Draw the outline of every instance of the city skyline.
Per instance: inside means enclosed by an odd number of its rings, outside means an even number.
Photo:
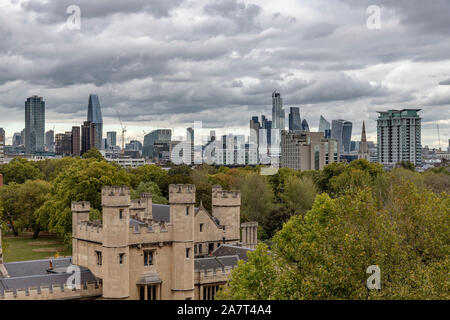
[[[103,2],[91,3],[80,1],[82,22],[80,30],[67,30],[65,26],[69,1],[52,1],[44,3],[29,1],[0,3],[0,16],[5,23],[4,44],[8,51],[0,52],[5,69],[0,74],[0,97],[1,127],[6,128],[6,144],[12,144],[13,133],[23,130],[23,99],[33,95],[43,96],[46,102],[46,132],[55,126],[55,133],[62,133],[85,120],[86,98],[92,91],[99,95],[103,107],[104,131],[120,131],[115,109],[119,109],[128,129],[126,141],[143,139],[142,129],[148,132],[158,128],[189,127],[195,121],[203,121],[205,127],[218,128],[230,127],[243,133],[252,115],[270,114],[271,102],[269,95],[276,88],[283,96],[285,110],[292,106],[300,107],[312,130],[318,130],[320,114],[329,119],[346,118],[358,129],[365,119],[368,140],[376,140],[376,111],[409,108],[422,108],[423,146],[438,147],[436,124],[439,120],[441,143],[449,138],[450,66],[447,56],[449,22],[442,16],[450,4],[440,0],[432,4],[397,2],[380,3],[382,22],[380,30],[369,30],[366,25],[368,2],[347,0],[321,1],[285,1],[278,6],[268,1],[168,1],[149,4],[145,1],[134,1],[133,5],[109,7]],[[415,24],[416,16],[424,13],[423,23]],[[357,140],[359,135],[355,131],[352,139]],[[182,129],[174,135],[183,136]],[[427,14],[439,16],[432,19]],[[123,30],[135,30],[132,34]],[[322,48],[334,48],[326,52]]]

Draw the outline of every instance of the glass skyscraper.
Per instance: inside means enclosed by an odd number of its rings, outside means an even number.
[[[87,120],[94,124],[95,124],[94,145],[98,150],[102,149],[103,133],[103,122],[101,108],[98,96],[94,94],[89,95],[88,110],[88,115]]]
[[[305,132],[309,132],[310,131],[309,126],[309,125],[306,119],[303,119],[302,123],[301,124],[301,130]]]
[[[327,138],[331,138],[331,127],[330,122],[328,122],[321,114],[319,124],[319,132],[323,132],[326,139]]]
[[[45,103],[42,97],[41,98],[35,95],[27,99],[25,103],[25,150],[27,154],[33,154],[43,152],[45,151]]]
[[[285,112],[283,108],[283,104],[282,100],[281,95],[278,91],[274,91],[272,95],[272,128],[275,129],[284,130],[285,128]]]
[[[352,122],[340,119],[338,120],[333,120],[332,123],[331,137],[334,139],[338,140],[340,145],[340,150],[347,153],[350,152],[351,146],[352,126]]]
[[[292,107],[290,108],[289,119],[289,131],[301,132],[301,122],[300,111],[298,107]]]

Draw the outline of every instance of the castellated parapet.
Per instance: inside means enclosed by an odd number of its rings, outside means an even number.
[[[72,212],[82,213],[85,212],[90,212],[90,202],[86,201],[81,201],[79,202],[72,202],[71,207]]]
[[[130,188],[127,186],[103,186],[102,189],[102,207],[121,207],[130,205]]]
[[[215,185],[212,189],[212,205],[215,206],[225,206],[225,207],[229,206],[233,207],[236,206],[240,206],[241,202],[241,195],[239,191],[230,191],[222,190],[221,186],[217,185]]]
[[[170,204],[194,204],[195,202],[195,185],[191,184],[171,184],[169,187],[169,200]]]

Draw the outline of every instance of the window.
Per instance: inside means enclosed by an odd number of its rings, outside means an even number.
[[[125,210],[121,209],[120,208],[119,215],[120,219],[123,219],[123,211]]]
[[[122,253],[120,254],[119,255],[119,263],[122,264],[123,264],[124,260],[124,255],[126,254]]]
[[[203,232],[203,228],[204,224],[202,222],[200,225],[200,232]]]
[[[102,264],[102,252],[98,251],[96,251],[97,265],[101,266]]]
[[[186,216],[190,215],[189,214],[189,206],[187,206],[186,209]]]
[[[147,286],[147,300],[157,300],[157,286],[155,285],[151,285]]]
[[[186,248],[186,258],[190,258],[190,248]]]
[[[197,245],[195,245],[194,248],[194,254],[197,254]]]
[[[202,253],[203,250],[201,249],[203,249],[202,244],[199,244],[199,253]]]
[[[144,266],[154,265],[153,264],[153,251],[144,251]]]
[[[208,246],[208,252],[209,250],[208,254],[211,254],[214,250],[214,243],[210,243]]]

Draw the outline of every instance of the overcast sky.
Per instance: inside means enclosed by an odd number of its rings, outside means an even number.
[[[447,146],[450,129],[450,0],[289,0],[150,0],[113,1],[109,0],[0,0],[0,126],[6,129],[9,143],[13,133],[24,128],[24,100],[34,94],[43,96],[46,103],[46,127],[60,133],[86,120],[88,96],[92,92],[99,95],[103,113],[105,130],[120,130],[115,109],[119,110],[124,123],[128,128],[128,138],[142,139],[144,133],[156,128],[184,128],[201,119],[204,127],[244,132],[251,116],[265,114],[271,118],[271,93],[275,88],[281,92],[286,110],[291,106],[300,107],[301,117],[306,118],[312,128],[316,130],[321,113],[328,120],[342,118],[353,122],[353,139],[359,139],[363,120],[365,120],[369,139],[376,141],[376,111],[403,108],[420,108],[423,119],[422,132],[422,145],[438,145],[436,125],[439,121],[442,145]],[[67,27],[67,8],[74,3],[81,8],[81,29],[76,31]],[[381,7],[381,29],[369,29],[367,8],[374,4]]]

